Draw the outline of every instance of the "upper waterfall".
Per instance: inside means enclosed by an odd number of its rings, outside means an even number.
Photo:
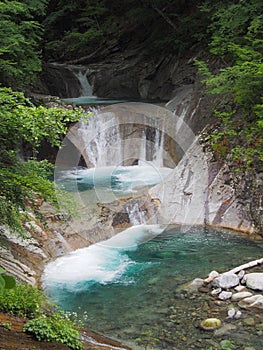
[[[78,70],[73,70],[74,75],[76,76],[79,81],[80,84],[82,89],[81,94],[81,96],[86,96],[90,97],[93,96],[93,92],[92,87],[89,82],[87,77],[88,69],[84,67],[84,68],[85,69],[81,68]]]

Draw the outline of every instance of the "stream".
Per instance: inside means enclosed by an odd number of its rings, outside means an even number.
[[[200,320],[209,316],[209,301],[202,295],[188,298],[178,290],[181,285],[197,277],[204,278],[212,270],[224,271],[261,256],[262,252],[262,243],[249,240],[246,235],[239,234],[224,230],[200,227],[177,227],[141,224],[137,224],[108,239],[85,248],[79,249],[57,259],[47,265],[43,277],[43,283],[46,293],[65,310],[76,313],[85,320],[87,327],[130,345],[134,349],[144,349],[142,345],[149,340],[153,349],[176,349],[201,348],[208,349],[212,335],[199,329]],[[82,169],[63,172],[60,179],[72,191],[72,183],[77,183],[79,192],[87,198],[94,198],[94,182],[99,189],[107,192],[108,186],[119,194],[139,190],[140,184],[145,187],[146,183],[138,181],[146,171],[148,187],[162,180],[148,166],[115,168],[100,168],[98,172],[93,169]],[[261,350],[262,341],[260,336],[242,329],[230,336],[237,343],[241,339],[243,344],[253,345],[256,349]],[[169,174],[169,169],[162,168],[160,174]]]
[[[245,235],[230,231],[198,226],[162,226],[147,219],[136,203],[130,208],[128,213],[132,226],[120,232],[110,232],[109,238],[84,248],[78,249],[51,262],[46,266],[42,280],[44,289],[51,298],[65,310],[78,313],[79,317],[85,320],[86,326],[96,331],[125,343],[135,349],[161,349],[170,350],[199,349],[210,350],[220,348],[220,340],[231,339],[238,349],[251,349],[262,350],[263,320],[262,315],[256,315],[257,319],[254,327],[245,326],[237,320],[235,331],[215,339],[212,333],[199,329],[201,319],[213,316],[225,319],[227,314],[227,308],[213,303],[208,294],[197,293],[189,296],[182,292],[181,286],[197,277],[205,278],[211,270],[224,271],[262,256],[262,243],[251,240]],[[165,141],[161,118],[151,122],[151,135],[145,122],[141,124],[142,129],[136,131],[139,136],[128,143],[129,148],[125,146],[119,123],[111,113],[104,113],[99,120],[96,116],[87,125],[81,122],[75,130],[71,141],[84,152],[86,162],[92,164],[90,168],[71,167],[78,164],[74,159],[66,165],[67,154],[64,147],[63,167],[58,166],[54,177],[57,184],[80,198],[83,207],[89,212],[99,203],[106,205],[119,198],[138,197],[142,191],[164,181],[171,172],[171,167],[164,167],[164,149]],[[137,153],[134,157],[136,164],[123,165],[128,160],[126,152],[135,149]],[[135,130],[130,128],[131,135]],[[245,316],[250,316],[247,310]]]

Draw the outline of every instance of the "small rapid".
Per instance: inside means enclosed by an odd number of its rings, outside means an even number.
[[[77,292],[87,289],[90,284],[97,283],[103,284],[120,282],[124,273],[127,273],[128,268],[136,264],[138,264],[128,257],[127,250],[136,250],[139,245],[159,235],[163,230],[161,226],[157,225],[137,225],[129,228],[114,236],[107,240],[97,243],[85,248],[79,249],[67,255],[61,257],[50,263],[46,266],[43,278],[43,285],[45,289],[54,288],[58,287]]]

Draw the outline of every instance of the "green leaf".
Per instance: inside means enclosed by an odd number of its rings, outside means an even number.
[[[6,272],[6,270],[0,267],[0,274],[2,274]]]
[[[0,276],[4,279],[5,283],[5,289],[11,289],[15,287],[16,285],[16,281],[14,277],[8,275],[6,276]]]
[[[0,274],[0,289],[5,288],[5,280]]]

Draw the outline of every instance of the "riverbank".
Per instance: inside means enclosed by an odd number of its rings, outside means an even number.
[[[57,342],[48,342],[38,341],[30,335],[23,332],[23,328],[25,324],[28,320],[23,318],[7,314],[0,312],[0,350],[33,350],[31,349],[39,350],[66,350],[71,348],[61,343]],[[80,331],[83,343],[83,350],[128,350],[132,348],[127,347],[116,341],[110,339],[90,330],[84,329]]]

